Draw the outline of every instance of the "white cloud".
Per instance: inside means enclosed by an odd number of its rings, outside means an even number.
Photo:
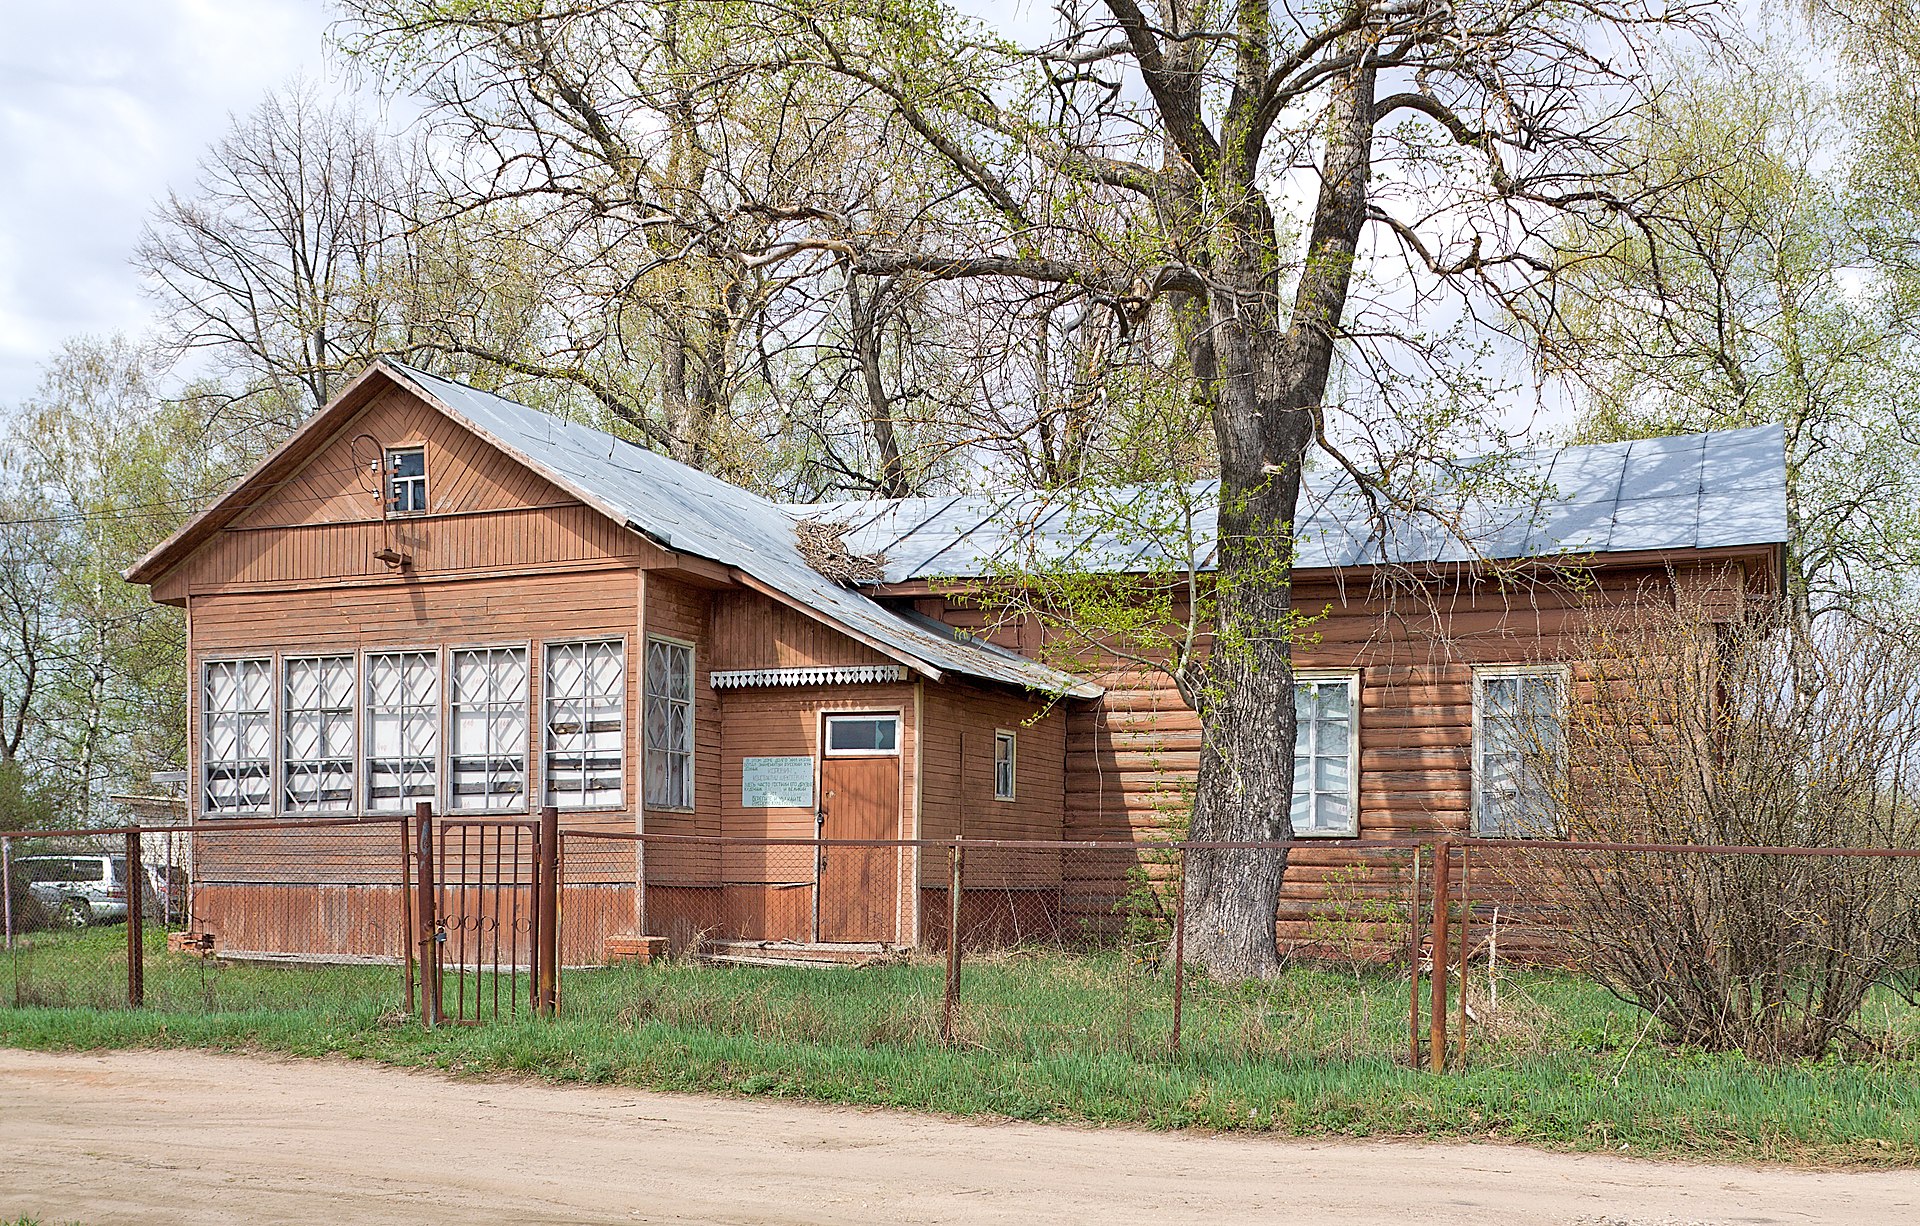
[[[0,0],[7,37],[0,45],[0,261],[0,406],[15,404],[37,385],[39,364],[65,337],[78,333],[141,332],[151,312],[128,260],[151,204],[171,186],[190,184],[200,152],[223,132],[231,113],[248,111],[264,93],[298,73],[325,77],[324,38],[329,16],[325,0],[95,0],[89,3],[44,5],[28,0]]]

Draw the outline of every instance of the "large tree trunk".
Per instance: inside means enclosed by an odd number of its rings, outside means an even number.
[[[1291,576],[1303,465],[1314,437],[1366,209],[1374,87],[1373,71],[1363,68],[1335,97],[1320,195],[1289,320],[1279,325],[1274,224],[1248,174],[1229,244],[1216,257],[1195,371],[1210,388],[1221,462],[1215,640],[1207,659],[1190,685],[1202,723],[1202,751],[1190,838],[1198,842],[1272,842],[1277,848],[1202,850],[1187,857],[1187,953],[1218,978],[1267,977],[1279,971],[1275,913],[1287,865],[1294,761]]]

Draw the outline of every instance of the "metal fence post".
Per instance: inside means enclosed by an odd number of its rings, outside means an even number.
[[[442,1018],[440,959],[431,805],[425,801],[416,803],[416,914],[419,970],[421,982],[421,1018],[428,1028],[438,1026]]]
[[[961,968],[961,918],[964,850],[961,836],[956,835],[950,850],[949,925],[946,977],[941,1028],[941,1041],[946,1044],[954,1043],[954,1021],[959,995],[959,980]]]
[[[1184,978],[1184,933],[1186,914],[1185,883],[1186,867],[1186,852],[1184,848],[1176,848],[1176,886],[1173,943],[1174,975],[1171,1050],[1177,1053],[1181,1045]]]
[[[1432,960],[1429,1030],[1429,1069],[1436,1073],[1444,1072],[1448,1063],[1447,1002],[1450,945],[1448,933],[1450,898],[1450,876],[1451,842],[1443,839],[1436,847],[1434,855],[1432,902],[1433,907],[1431,944]]]
[[[137,828],[125,834],[126,935],[128,960],[127,975],[127,999],[129,1008],[141,1008],[144,1003],[144,915],[145,874],[142,858],[141,835]]]
[[[1423,1065],[1420,1026],[1420,1009],[1421,981],[1419,951],[1421,943],[1421,872],[1422,848],[1414,846],[1411,859],[1411,886],[1409,900],[1409,925],[1408,948],[1410,984],[1410,1012],[1409,1016],[1410,1066],[1417,1070]]]
[[[413,838],[407,819],[403,815],[398,824],[401,836],[400,857],[400,928],[404,979],[403,1006],[405,1012],[410,1015],[416,1011],[416,954],[414,934],[411,853]]]
[[[1460,893],[1462,912],[1459,928],[1459,987],[1456,1011],[1456,1025],[1458,1032],[1457,1068],[1464,1070],[1468,1043],[1467,1018],[1467,995],[1471,918],[1471,895],[1469,878],[1471,845],[1462,843],[1460,850]]]
[[[0,835],[0,911],[4,917],[4,948],[10,952],[13,947],[13,920],[10,855],[10,839]]]
[[[549,805],[541,809],[537,848],[538,876],[536,895],[536,938],[535,1007],[538,1015],[550,1018],[556,1015],[558,1004],[559,918],[559,865],[560,843],[557,807]]]

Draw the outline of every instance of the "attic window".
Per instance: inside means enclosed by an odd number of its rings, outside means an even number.
[[[386,449],[384,469],[387,483],[386,503],[388,514],[415,514],[427,511],[427,482],[424,446]]]

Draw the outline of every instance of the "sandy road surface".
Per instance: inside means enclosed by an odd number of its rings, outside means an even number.
[[[957,1121],[896,1113],[516,1083],[466,1083],[368,1065],[260,1060],[196,1053],[39,1054],[0,1049],[0,1222],[23,1212],[55,1223],[442,1223],[704,1222],[721,1223],[1186,1223],[1295,1222],[1470,1223],[1913,1223],[1920,1218],[1920,1172],[1835,1174],[1666,1165],[1491,1146],[1315,1143]]]

